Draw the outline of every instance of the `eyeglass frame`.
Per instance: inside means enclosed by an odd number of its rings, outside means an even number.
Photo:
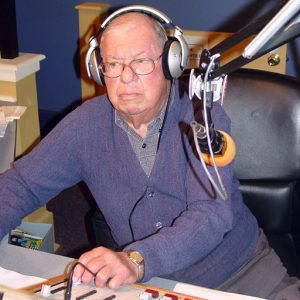
[[[122,69],[119,75],[114,77],[108,76],[103,72],[103,70],[102,66],[106,64],[112,64],[110,63],[105,63],[101,62],[98,67],[103,75],[104,76],[108,78],[117,78],[121,76],[125,68],[125,67],[129,67],[132,72],[136,75],[139,76],[143,76],[151,74],[155,69],[157,64],[162,57],[163,55],[163,53],[161,53],[156,59],[148,58],[139,58],[131,60],[128,64],[116,62],[121,65],[122,65]],[[148,60],[152,62],[154,66],[152,71],[148,73],[144,74],[138,74],[131,66],[132,63],[140,60]]]

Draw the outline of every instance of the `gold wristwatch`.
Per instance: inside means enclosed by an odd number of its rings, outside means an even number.
[[[129,250],[130,251],[126,251],[129,258],[136,266],[137,264],[138,270],[138,275],[137,282],[141,281],[143,279],[144,275],[144,259],[142,255],[137,251]]]

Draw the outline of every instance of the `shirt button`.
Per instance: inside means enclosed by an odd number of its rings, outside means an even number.
[[[142,143],[142,148],[146,148],[146,143],[144,143],[143,145]]]
[[[161,222],[157,222],[155,225],[156,228],[159,229],[163,227]]]
[[[152,197],[151,198],[154,196],[154,192],[149,192],[148,195],[148,197]]]

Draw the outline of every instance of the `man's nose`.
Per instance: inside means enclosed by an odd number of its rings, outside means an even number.
[[[129,65],[124,65],[121,75],[121,77],[122,81],[127,82],[129,82],[135,79],[137,76],[133,70]]]

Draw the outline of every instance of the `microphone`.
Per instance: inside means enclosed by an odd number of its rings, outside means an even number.
[[[235,156],[236,152],[236,148],[235,144],[233,140],[226,132],[222,131],[216,130],[210,127],[208,135],[209,134],[212,151],[214,155],[214,159],[217,166],[223,167],[231,163]],[[205,126],[202,125],[195,121],[192,121],[190,124],[193,130],[196,135],[201,152],[203,158],[206,164],[213,166],[213,162],[212,158],[210,154],[207,136],[207,132]]]

